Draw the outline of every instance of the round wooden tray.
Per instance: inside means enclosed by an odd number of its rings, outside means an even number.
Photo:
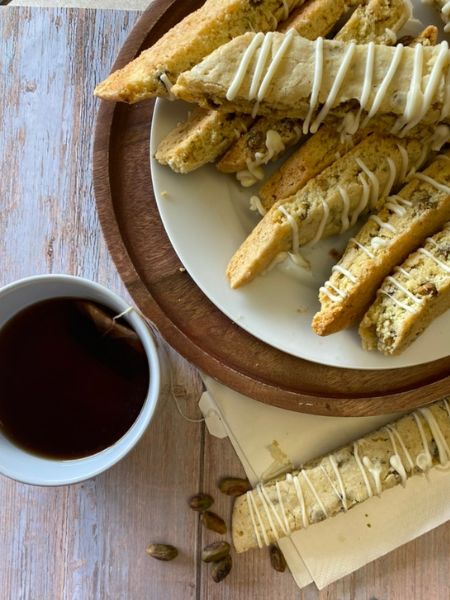
[[[102,102],[98,114],[94,150],[94,183],[98,210],[103,231],[111,254],[128,290],[138,306],[157,326],[168,343],[195,365],[226,385],[258,400],[287,409],[327,415],[356,416],[384,413],[413,408],[437,399],[450,392],[450,357],[418,367],[378,371],[368,371],[334,368],[306,361],[281,352],[251,336],[232,322],[207,299],[186,272],[180,271],[181,264],[164,231],[153,195],[149,156],[150,125],[153,112],[153,102],[146,102],[131,106]],[[113,68],[120,68],[153,43],[172,26],[203,2],[196,0],[155,0],[139,20],[123,47]]]

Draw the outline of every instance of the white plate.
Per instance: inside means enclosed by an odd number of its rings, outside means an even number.
[[[328,252],[334,248],[340,250],[346,246],[343,237],[327,239],[305,254],[312,264],[312,271],[308,272],[286,262],[241,289],[231,290],[225,275],[226,264],[259,219],[247,206],[252,190],[241,188],[232,176],[223,175],[212,166],[206,166],[188,175],[177,175],[153,159],[158,143],[187,113],[187,104],[158,100],[156,104],[151,133],[151,169],[156,200],[165,229],[176,252],[192,278],[209,299],[232,320],[254,336],[276,348],[298,357],[331,366],[360,369],[376,369],[397,368],[416,365],[443,358],[449,354],[450,326],[450,311],[438,318],[418,340],[400,356],[387,358],[377,353],[363,351],[356,329],[351,329],[323,338],[316,335],[310,327],[312,317],[319,308],[318,289],[328,277],[334,261]],[[426,11],[429,16],[429,7],[422,7]]]

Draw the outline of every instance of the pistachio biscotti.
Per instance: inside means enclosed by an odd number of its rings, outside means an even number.
[[[444,223],[450,219],[450,153],[437,156],[429,167],[420,173],[416,173],[411,181],[395,196],[388,198],[380,212],[371,216],[355,237],[351,239],[340,261],[333,269],[331,276],[320,289],[321,310],[313,317],[312,328],[320,335],[327,335],[344,329],[361,319],[373,300],[377,290],[386,276],[423,242],[425,238],[440,229]]]
[[[276,28],[278,22],[286,18],[291,10],[305,0],[207,0],[203,6],[180,21],[152,46],[143,52],[132,62],[112,74],[96,87],[95,94],[103,99],[133,103],[157,96],[169,96],[171,87],[180,73],[192,67],[215,49],[247,31],[269,31]]]
[[[300,255],[299,248],[307,244],[313,245],[321,239],[341,233],[355,224],[360,215],[379,208],[381,200],[404,181],[407,174],[412,167],[416,168],[427,156],[422,143],[416,140],[405,139],[400,142],[396,137],[372,134],[310,181],[294,196],[277,202],[256,226],[231,259],[226,270],[232,288],[236,288],[248,283],[277,260],[280,253],[290,252],[295,258]]]
[[[406,261],[385,279],[378,292],[377,298],[364,317],[359,328],[364,348],[368,350],[378,350],[387,355],[395,355],[400,353],[418,337],[434,319],[450,308],[450,222],[441,231],[426,240],[425,245],[409,256]]]
[[[420,122],[436,123],[448,120],[450,107],[450,81],[448,74],[450,56],[447,41],[435,47],[404,47],[400,44],[394,47],[372,44],[360,45],[319,38],[314,42],[304,39],[292,30],[285,34],[271,32],[267,34],[246,33],[219,48],[191,70],[181,75],[173,89],[174,94],[183,99],[206,106],[220,107],[227,111],[305,119],[308,131],[315,132],[328,117],[338,117],[353,107],[361,109],[362,125],[377,114],[387,114],[396,119],[392,133],[403,133]]]
[[[450,460],[450,407],[448,401],[444,400],[421,409],[330,454],[309,463],[301,469],[276,480],[261,484],[237,499],[234,505],[232,519],[232,536],[237,553],[271,544],[281,538],[350,509],[375,495],[381,495],[386,490],[400,484],[405,485],[410,477],[416,474],[425,473],[434,466],[448,464]]]

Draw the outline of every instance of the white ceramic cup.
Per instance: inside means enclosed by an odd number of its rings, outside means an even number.
[[[161,365],[155,341],[149,328],[144,319],[135,311],[131,311],[123,317],[138,335],[144,347],[148,362],[150,373],[149,389],[141,411],[135,422],[125,434],[111,446],[91,456],[70,460],[61,460],[45,458],[29,453],[12,442],[0,432],[0,473],[18,481],[35,485],[52,486],[70,484],[88,479],[106,470],[116,463],[130,451],[142,436],[154,415],[160,391],[161,379]],[[0,289],[0,328],[17,313],[30,305],[43,300],[60,297],[76,297],[95,301],[108,307],[119,314],[125,311],[129,306],[124,300],[103,286],[85,279],[66,275],[42,275],[19,280]]]

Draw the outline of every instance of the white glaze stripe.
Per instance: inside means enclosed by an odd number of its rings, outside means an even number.
[[[414,302],[419,305],[423,303],[423,298],[419,298],[412,293],[397,280],[393,277],[391,276],[387,276],[386,279],[388,281],[398,288],[399,290]]]
[[[264,506],[267,517],[269,521],[270,526],[276,538],[278,539],[278,530],[275,528],[274,523],[270,515],[270,511],[267,511],[269,507],[278,524],[280,531],[286,533],[284,529],[283,524],[269,495],[264,487],[262,483],[257,486],[258,493],[259,493]]]
[[[263,547],[257,525],[256,526],[255,516],[254,512],[253,505],[254,500],[251,492],[247,492],[246,496],[248,508],[251,520],[256,538],[259,549]]]
[[[338,272],[349,279],[352,283],[357,283],[357,279],[351,272],[340,265],[334,265],[332,268],[332,272]]]
[[[427,422],[438,450],[440,464],[445,465],[450,459],[450,449],[448,445],[441,429],[435,417],[432,412],[429,408],[420,408],[419,410]]]
[[[340,494],[334,483],[331,479],[327,472],[322,463],[320,465],[321,470],[332,488],[335,494],[339,501],[339,502],[343,502]]]
[[[258,91],[263,73],[264,68],[266,65],[267,59],[271,50],[272,42],[274,34],[270,32],[266,35],[265,35],[263,43],[259,50],[258,59],[257,59],[253,76],[249,93],[249,98],[254,99],[257,97]]]
[[[396,228],[390,224],[386,222],[384,222],[376,215],[370,215],[369,219],[374,221],[380,228],[381,229],[385,229],[390,232],[394,234],[397,232]]]
[[[419,248],[418,252],[426,256],[436,263],[444,272],[449,273],[450,273],[450,267],[441,261],[425,248]]]
[[[448,194],[450,194],[450,187],[447,186],[437,181],[433,178],[423,173],[417,173],[413,176],[428,183],[434,187],[438,190]]]
[[[359,455],[359,449],[358,442],[354,442],[353,447],[355,460],[361,472],[367,491],[369,497],[373,497],[373,492],[368,478],[363,464]]]
[[[302,470],[300,474],[303,474],[304,478],[321,509],[326,518],[327,516],[328,518],[328,514],[323,503],[322,502],[313,484],[310,479],[305,470]]]
[[[362,186],[362,192],[360,202],[353,214],[351,219],[350,226],[354,225],[361,214],[367,206],[369,201],[370,191],[370,187],[368,182],[362,173],[358,174],[358,178]]]
[[[292,236],[292,254],[299,254],[299,238],[298,225],[294,217],[286,210],[284,206],[280,205],[278,209],[286,218],[291,228]]]
[[[241,86],[250,63],[257,49],[263,41],[264,37],[264,33],[259,32],[253,39],[244,53],[238,68],[227,92],[226,97],[227,100],[232,101],[236,96]]]
[[[348,511],[347,498],[344,483],[342,478],[337,464],[335,459],[333,455],[330,455],[329,458],[330,463],[333,469],[340,487],[341,493],[340,497],[345,511]]]
[[[410,454],[399,432],[394,426],[388,425],[387,427],[393,434],[397,439],[405,455],[408,462],[409,470],[409,471],[413,471],[414,469],[414,463]]]
[[[323,72],[323,37],[318,37],[315,42],[315,55],[314,72],[310,103],[307,115],[303,124],[303,133],[307,134],[309,130],[310,122],[318,103],[318,99],[322,82]]]
[[[395,49],[390,65],[383,80],[378,89],[369,112],[363,123],[363,127],[367,124],[370,119],[377,113],[389,86],[394,76],[400,62],[403,50],[403,44],[398,44]]]
[[[356,44],[352,41],[348,46],[333,82],[332,86],[325,103],[310,128],[311,133],[315,133],[331,109],[344,80],[354,55],[356,48]]]
[[[372,205],[375,203],[379,196],[379,187],[380,183],[374,172],[370,170],[367,166],[360,158],[356,158],[355,160],[357,164],[364,172],[367,176],[370,183],[370,188],[371,194],[370,201]]]
[[[374,259],[375,257],[375,255],[367,248],[359,242],[354,238],[352,236],[349,241],[353,242],[356,246],[366,254],[369,258]]]
[[[281,45],[277,51],[269,67],[263,80],[257,96],[257,101],[260,102],[264,97],[280,63],[290,44],[293,37],[296,33],[294,29],[290,29],[284,37],[283,41]]]
[[[276,487],[277,495],[282,514],[284,520],[285,528],[285,532],[288,536],[291,532],[289,521],[287,517],[284,505],[282,498],[280,486],[280,482],[278,480],[276,483]]]
[[[307,529],[309,522],[306,512],[305,502],[304,499],[303,492],[299,478],[297,475],[292,477],[292,476],[288,474],[287,478],[290,478],[290,480],[293,480],[296,493],[301,509],[303,527]]]
[[[309,242],[308,246],[312,246],[316,244],[322,237],[324,230],[328,220],[329,212],[329,207],[326,201],[321,198],[323,212],[322,214],[322,218],[319,225],[315,235],[313,239]]]
[[[406,311],[411,313],[414,314],[417,312],[416,309],[399,300],[382,288],[379,293],[381,293],[391,299],[396,305],[400,307]]]
[[[419,431],[421,438],[424,452],[420,454],[416,457],[416,465],[423,471],[428,470],[432,465],[432,460],[428,444],[422,423],[419,416],[413,411],[412,415],[415,421]],[[423,466],[419,463],[423,462],[421,460],[422,456],[425,461]]]

